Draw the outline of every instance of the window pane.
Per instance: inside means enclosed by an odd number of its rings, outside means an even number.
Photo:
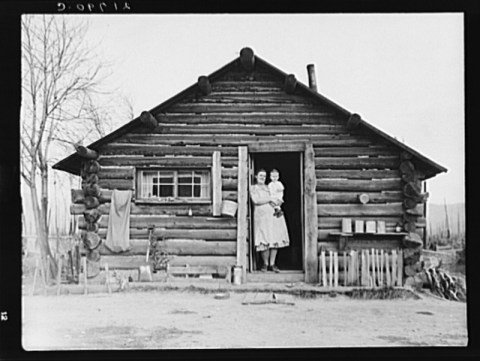
[[[181,197],[192,197],[192,186],[190,185],[179,185],[178,188],[178,196]]]
[[[197,197],[198,198],[202,196],[201,193],[201,186],[199,185],[194,185],[194,197]]]
[[[173,185],[160,185],[160,192],[159,196],[162,197],[173,197],[174,193],[174,189]]]
[[[180,171],[182,172],[178,172],[178,183],[181,184],[191,184],[192,182],[192,172],[190,171],[186,172],[184,171]]]
[[[174,182],[174,173],[171,171],[164,171],[160,172],[160,183],[165,184],[173,184]]]

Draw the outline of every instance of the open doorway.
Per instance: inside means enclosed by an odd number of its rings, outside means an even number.
[[[281,270],[303,270],[303,228],[302,223],[303,213],[302,186],[303,182],[302,173],[302,154],[299,152],[263,152],[259,153],[251,153],[252,166],[251,170],[255,173],[259,169],[264,168],[267,172],[267,185],[270,180],[268,176],[269,172],[274,168],[278,170],[280,174],[280,180],[285,187],[284,196],[284,203],[282,207],[286,221],[290,240],[290,246],[279,250],[277,257],[276,263]],[[251,270],[258,269],[257,265],[261,264],[260,256],[257,252],[253,252]],[[251,227],[253,227],[253,221],[251,216]],[[250,207],[250,215],[253,211]]]

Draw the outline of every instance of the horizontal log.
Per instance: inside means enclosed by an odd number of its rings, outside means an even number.
[[[399,177],[399,170],[385,170],[365,169],[345,170],[329,169],[327,170],[316,170],[316,178],[319,179],[323,178],[350,179],[390,179]],[[333,146],[332,149],[336,149]]]
[[[248,113],[209,114],[205,115],[169,113],[161,113],[157,115],[161,123],[172,124],[244,124],[283,125],[310,124],[321,125],[319,124],[332,125],[342,124],[341,120],[333,112],[325,111],[326,112],[294,113],[289,114],[281,113],[264,114]],[[219,96],[223,96],[224,93],[212,93],[208,97]],[[241,94],[238,96],[249,96],[244,93],[226,93],[227,95],[232,94]],[[283,93],[277,97],[287,98]],[[253,96],[259,93],[251,93]],[[294,96],[288,96],[289,99]],[[298,98],[304,99],[302,96]]]
[[[344,217],[365,216],[401,216],[403,213],[403,208],[402,203],[393,203],[389,204],[326,204],[318,205],[317,208],[318,216],[340,216]]]
[[[84,193],[82,189],[71,189],[71,201],[74,205],[75,203],[79,204],[84,202],[85,197]],[[83,211],[82,212],[83,214]]]
[[[88,174],[97,173],[100,169],[100,164],[95,160],[85,160],[87,161],[82,161],[81,172],[81,176],[84,177]]]
[[[232,267],[236,262],[236,257],[232,256],[170,256],[169,265],[174,266],[183,266],[187,265],[194,266],[227,267]],[[103,264],[108,264],[110,270],[117,269],[137,269],[141,266],[145,266],[145,256],[122,256],[117,255],[113,256],[102,256],[100,263]]]
[[[288,94],[293,94],[295,91],[297,83],[297,81],[294,74],[290,74],[285,77],[284,86],[285,92]]]
[[[364,180],[350,180],[328,179],[317,179],[316,186],[316,191],[325,191],[329,190],[334,191],[342,191],[361,192],[372,191],[370,192],[379,191],[386,191],[390,190],[401,191],[402,187],[402,182],[399,177],[395,179],[386,179]]]
[[[396,217],[381,217],[376,216],[372,217],[318,217],[318,225],[320,229],[334,229],[341,230],[342,222],[342,218],[350,218],[352,221],[352,228],[355,221],[358,220],[363,220],[364,222],[371,221],[384,221],[386,225],[386,229],[393,230],[397,223],[402,223],[402,218],[398,216]]]
[[[131,156],[102,156],[98,159],[101,165],[110,166],[120,165],[129,166],[158,166],[181,167],[210,167],[212,164],[212,157],[153,157]],[[237,157],[222,157],[222,165],[236,166],[238,162]]]
[[[278,125],[273,126],[257,125],[235,125],[214,124],[210,125],[195,125],[173,126],[164,125],[158,128],[158,132],[153,133],[178,134],[239,134],[270,135],[293,134],[348,134],[344,127],[332,125],[292,125],[288,126]]]
[[[217,240],[236,240],[237,229],[162,229],[164,230],[155,229],[154,236],[158,238],[177,238],[194,239]],[[134,228],[130,227],[130,238],[147,239],[148,237],[148,228]],[[102,238],[106,238],[107,228],[100,228],[98,233]]]
[[[315,163],[316,169],[324,169],[328,168],[339,169],[345,168],[346,169],[360,169],[367,168],[386,169],[384,168],[394,169],[398,168],[399,161],[398,157],[381,157],[377,158],[347,157],[319,157],[315,156]]]
[[[273,142],[296,141],[313,142],[311,143],[321,145],[324,147],[330,146],[334,147],[357,146],[367,146],[372,144],[371,139],[358,137],[354,138],[346,135],[309,134],[289,135],[269,135],[262,136],[244,135],[226,134],[218,135],[214,134],[206,135],[196,135],[192,134],[180,135],[158,134],[147,134],[129,133],[116,142],[156,144],[165,145],[224,145],[228,146],[241,145],[247,145],[251,143]]]
[[[361,121],[361,117],[357,114],[351,114],[347,121],[347,123],[346,125],[348,129],[354,129],[359,125]]]
[[[283,83],[276,81],[269,80],[259,81],[236,81],[221,79],[223,80],[217,80],[212,83],[212,88],[213,92],[220,91],[234,91],[243,92],[248,91],[252,92],[259,91],[276,91],[280,92],[283,91]]]
[[[189,210],[191,210],[193,216],[212,216],[212,208],[210,204],[154,204],[131,204],[131,215],[168,215],[185,216],[189,215]],[[111,191],[109,198],[101,198],[102,203],[97,209],[104,215],[109,215],[110,209]],[[71,214],[77,215],[84,213],[85,207],[81,204],[75,204],[70,207]],[[102,197],[107,196],[107,192],[103,192]]]
[[[237,179],[226,178],[222,178],[222,189],[225,190],[237,190],[238,183]]]
[[[143,126],[148,129],[154,129],[157,125],[157,120],[150,112],[146,111],[142,111],[140,116],[140,120]]]
[[[350,157],[362,155],[363,156],[397,156],[399,152],[392,148],[384,146],[357,147],[334,147],[336,148],[319,146],[314,148],[315,154],[321,157],[333,156],[344,157]]]
[[[132,179],[111,179],[108,178],[104,179],[100,179],[98,183],[99,186],[104,189],[109,189],[114,190],[112,189],[125,190],[130,190],[134,189],[134,180]]]
[[[210,82],[207,76],[200,76],[198,79],[197,84],[198,88],[200,91],[202,95],[207,95],[212,92],[212,87]]]
[[[130,218],[130,228],[146,228],[150,225],[156,226],[155,233],[159,233],[161,232],[160,228],[175,229],[175,228],[190,229],[236,229],[237,223],[235,218],[225,217],[205,217],[197,216],[193,217],[175,216],[160,216],[140,215],[132,214]],[[108,213],[103,215],[99,222],[100,226],[106,228],[108,224]],[[85,224],[83,219],[80,216],[79,223],[79,228],[83,228]]]
[[[215,241],[195,240],[187,239],[183,240],[173,239],[162,241],[158,249],[169,255],[199,255],[203,256],[207,255],[220,256],[234,256],[236,251],[236,241]],[[98,249],[101,255],[120,255],[125,256],[140,255],[144,255],[146,254],[149,243],[148,239],[132,239],[129,243],[129,248],[126,252],[116,253],[111,251],[102,244]]]
[[[100,203],[97,197],[86,196],[84,200],[84,204],[87,209],[97,208],[98,207]]]
[[[101,189],[99,185],[97,184],[84,184],[82,181],[82,189],[85,196],[99,197],[100,195]]]
[[[240,54],[240,62],[243,68],[249,72],[253,70],[255,66],[255,58],[253,50],[250,48],[246,47],[241,49]]]
[[[340,203],[354,203],[358,202],[358,192],[332,191],[317,191],[317,204]],[[403,198],[402,192],[398,191],[387,191],[383,192],[368,192],[364,193],[369,197],[369,203],[382,203],[401,202]]]
[[[102,167],[98,173],[99,179],[133,179],[135,174],[135,167]],[[107,154],[104,150],[112,145],[110,144],[103,148],[102,149],[102,154]]]
[[[222,193],[222,200],[229,200],[234,201],[236,202],[238,198],[238,193],[235,191],[227,191],[223,190]]]
[[[275,103],[265,104],[261,103],[259,104],[253,103],[217,104],[203,103],[197,102],[199,103],[180,103],[169,107],[168,111],[174,113],[222,113],[227,111],[230,112],[243,112],[241,113],[250,112],[276,112],[274,113],[283,112],[299,112],[304,111],[308,112],[313,110],[316,111],[323,111],[325,107],[314,104],[285,104],[281,102],[274,104]]]
[[[219,104],[227,103],[232,104],[242,104],[246,103],[255,104],[276,104],[280,103],[287,104],[306,104],[311,105],[317,103],[313,100],[302,96],[294,95],[287,95],[283,93],[251,93],[228,93],[213,93],[206,97],[202,97],[201,101],[202,103]]]
[[[222,156],[234,156],[239,153],[237,147],[230,147],[226,146],[222,147],[214,146],[172,146],[166,145],[164,146],[160,145],[137,143],[111,143],[102,148],[102,154],[107,155],[119,154],[128,155],[144,155],[153,156],[176,155],[211,156],[214,151],[221,151]],[[107,173],[111,178],[123,178],[121,177],[114,177]]]
[[[251,72],[247,72],[243,69],[240,68],[232,69],[221,77],[221,80],[236,81],[246,81],[244,80],[253,81],[274,81],[278,78],[270,72],[264,71],[259,71],[259,69],[255,69],[255,71]]]
[[[98,158],[98,152],[92,149],[88,148],[84,146],[79,145],[75,145],[75,148],[78,155],[85,159],[92,160],[94,160]]]

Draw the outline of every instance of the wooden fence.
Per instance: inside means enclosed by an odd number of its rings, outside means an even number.
[[[402,286],[403,278],[403,254],[402,250],[384,250],[373,249],[369,250],[363,250],[343,252],[329,251],[321,250],[319,257],[319,282],[322,287],[357,286],[371,288],[380,287],[385,287]]]

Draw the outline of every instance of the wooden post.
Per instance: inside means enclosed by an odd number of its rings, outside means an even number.
[[[327,286],[326,266],[325,253],[325,251],[323,250],[321,251],[321,255],[322,263],[321,261],[322,267],[322,284],[324,287]]]
[[[403,284],[403,252],[400,248],[398,256],[397,276],[397,285],[401,287]]]
[[[390,270],[389,257],[388,252],[386,252],[385,255],[385,270],[386,286],[389,287],[391,286]]]
[[[213,216],[220,216],[222,207],[222,187],[221,164],[221,151],[214,151],[212,157],[212,187],[213,207],[212,205],[213,211]]]
[[[333,275],[333,258],[332,251],[329,250],[329,287],[332,287]]]
[[[344,286],[347,286],[347,277],[348,261],[347,254],[344,250],[343,254],[344,266]]]
[[[305,149],[304,162],[304,224],[305,246],[305,257],[304,261],[305,269],[305,283],[314,283],[319,282],[317,278],[318,274],[317,270],[318,264],[317,252],[318,226],[317,208],[316,187],[315,162],[315,156],[312,144],[307,144]]]
[[[319,275],[318,274],[319,279],[319,282],[321,282],[322,278],[322,270],[323,264],[321,254],[319,254],[318,259],[319,257],[318,263],[319,261],[319,268],[318,266],[319,271],[318,269]]]
[[[392,258],[391,263],[392,267],[391,278],[391,282],[392,286],[395,286],[396,284],[396,279],[397,259],[397,255],[396,250],[392,250]]]
[[[242,267],[242,282],[245,282],[246,278],[247,256],[247,231],[248,224],[247,219],[248,211],[247,207],[248,203],[248,154],[246,145],[238,148],[238,195],[237,224],[237,254],[236,265]]]
[[[109,268],[108,263],[105,263],[105,265],[106,279],[107,291],[110,295],[111,291],[110,278],[109,272]]]
[[[158,123],[156,119],[151,113],[147,111],[143,111],[140,116],[140,120],[143,126],[147,128],[148,129],[154,129],[156,126],[157,128]]]
[[[361,286],[365,286],[366,284],[366,262],[365,251],[363,250],[361,250],[361,275],[360,284]]]
[[[376,260],[375,249],[372,248],[371,260],[372,268],[372,286],[375,287],[376,285]]]
[[[83,257],[82,259],[84,275],[84,293],[86,296],[88,292],[87,285],[87,261],[86,257]]]
[[[252,71],[254,68],[255,62],[255,58],[254,53],[252,49],[248,47],[246,47],[240,50],[240,61],[244,69],[248,71]]]
[[[334,286],[337,287],[338,287],[338,256],[338,252],[335,251],[334,254]]]
[[[383,248],[380,252],[380,284],[383,288],[384,284],[384,253]]]
[[[79,155],[83,158],[93,160],[97,159],[99,155],[95,150],[93,150],[81,145],[74,145],[75,148],[78,155]]]

